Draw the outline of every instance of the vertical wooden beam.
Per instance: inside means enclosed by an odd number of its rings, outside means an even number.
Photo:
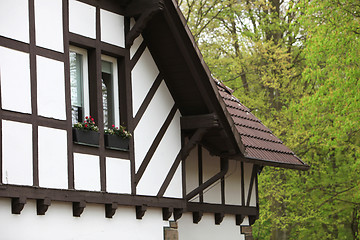
[[[198,157],[198,179],[199,185],[200,187],[203,183],[203,157],[202,146],[200,145],[199,144],[197,149]],[[203,192],[202,190],[199,194],[199,200],[202,204],[204,200]]]
[[[246,206],[249,206],[250,204],[251,197],[252,193],[253,187],[255,180],[257,172],[257,167],[254,163],[253,167],[251,177],[250,183],[248,191]]]
[[[244,206],[245,206],[245,190],[244,175],[244,164],[245,163],[241,162],[241,205]]]
[[[39,186],[38,165],[38,127],[37,116],[38,112],[37,105],[37,76],[36,51],[35,18],[35,11],[34,0],[29,0],[29,36],[30,40],[29,44],[30,66],[30,70],[31,92],[31,103],[32,111],[31,115],[32,123],[32,134],[33,150],[32,148],[33,154],[33,186]]]
[[[71,94],[70,73],[69,38],[69,7],[68,0],[63,0],[63,30],[64,52],[64,66],[65,88],[65,94],[66,114],[67,136],[67,142],[68,150],[67,148],[68,166],[68,189],[74,189],[74,170],[73,147],[72,124]]]

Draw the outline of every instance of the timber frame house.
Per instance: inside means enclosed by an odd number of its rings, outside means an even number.
[[[170,233],[177,239],[219,239],[222,235],[229,239],[246,239],[248,233],[238,227],[251,226],[259,216],[258,193],[258,176],[263,166],[270,166],[306,170],[310,167],[303,162],[290,150],[243,105],[232,95],[232,91],[212,76],[197,47],[175,0],[5,0],[0,2],[0,92],[1,98],[0,121],[0,213],[1,239],[76,239],[99,239],[119,236],[125,239],[170,239]],[[98,145],[90,146],[73,142],[73,123],[91,115],[100,129]],[[104,129],[112,124],[126,126],[133,136],[126,151],[106,147]],[[60,226],[65,231],[50,235]],[[89,237],[80,237],[86,232]]]

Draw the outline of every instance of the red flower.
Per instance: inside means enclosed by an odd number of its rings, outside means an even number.
[[[85,118],[88,119],[87,115]]]
[[[113,129],[115,126],[116,125],[112,125]]]
[[[91,118],[92,121],[95,121],[93,120],[95,119]]]
[[[88,126],[86,123],[85,125],[86,129]]]

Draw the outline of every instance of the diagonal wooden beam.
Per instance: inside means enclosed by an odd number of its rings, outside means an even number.
[[[229,160],[226,158],[222,158],[221,161],[221,171],[212,177],[204,183],[186,195],[185,199],[188,201],[190,200],[198,194],[213,184],[217,181],[224,177],[228,171],[229,167]]]

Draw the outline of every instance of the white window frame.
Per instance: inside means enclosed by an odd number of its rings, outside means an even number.
[[[103,53],[101,56],[101,60],[112,63],[112,74],[113,80],[112,78],[113,88],[113,93],[114,99],[113,97],[114,115],[114,120],[115,126],[119,127],[120,125],[120,120],[119,101],[119,89],[118,68],[117,59],[113,57],[107,56],[109,55],[103,55]]]
[[[82,55],[82,70],[83,90],[82,88],[83,94],[83,101],[84,107],[83,105],[84,113],[84,118],[90,114],[90,104],[89,87],[88,68],[88,58],[87,51],[88,50],[73,46],[70,45],[69,47],[69,51],[74,52],[78,54]]]

